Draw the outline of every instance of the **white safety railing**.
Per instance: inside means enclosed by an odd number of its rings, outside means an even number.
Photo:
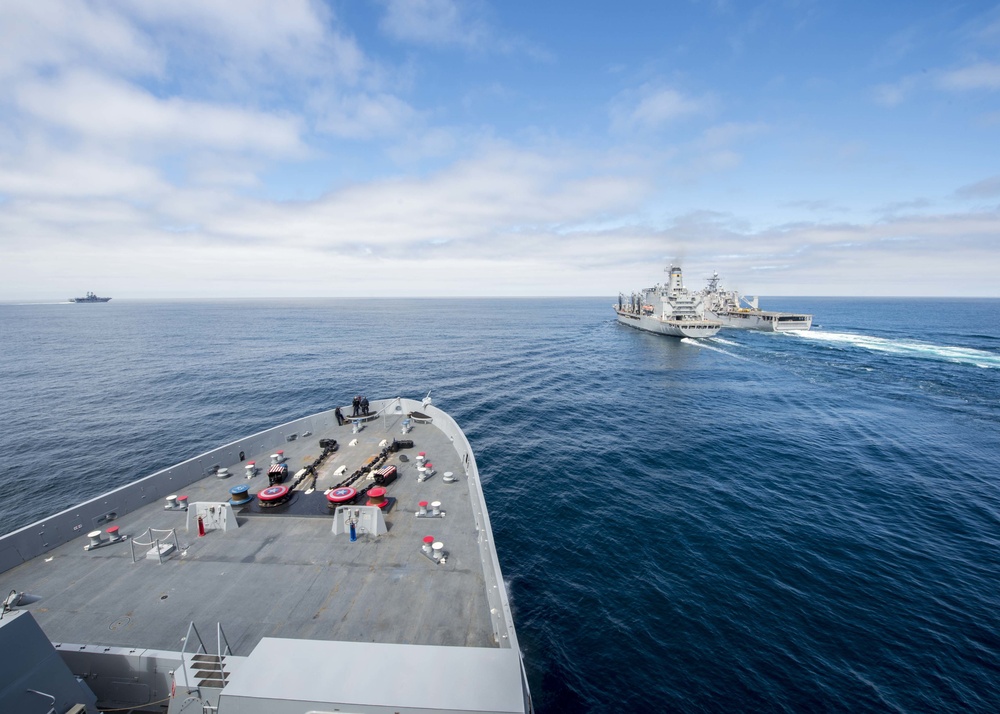
[[[175,550],[179,550],[179,545],[176,534],[175,529],[163,530],[149,528],[143,535],[148,540],[144,541],[137,538],[129,539],[132,559],[133,564],[137,562],[135,554],[135,546],[147,547],[151,550],[155,549],[160,564],[164,563],[163,556],[163,551],[161,547],[162,542],[168,542],[172,537]],[[163,534],[162,538],[155,534]]]

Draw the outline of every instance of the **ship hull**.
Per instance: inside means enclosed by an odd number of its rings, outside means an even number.
[[[616,309],[617,319],[619,323],[638,329],[658,334],[677,337],[704,338],[710,338],[717,334],[722,327],[720,322],[705,320],[665,320],[649,315],[638,315],[625,311]]]
[[[706,311],[706,314],[721,322],[723,327],[770,332],[782,332],[805,331],[811,329],[812,316],[805,314],[783,313],[775,313],[747,310],[749,311],[719,312]]]
[[[17,670],[5,674],[20,687],[0,687],[0,711],[26,711],[24,689],[53,692],[53,711],[68,711],[73,702],[97,700],[101,710],[269,712],[342,711],[373,714],[389,711],[495,712],[532,714],[531,699],[476,462],[468,440],[455,420],[431,402],[397,398],[371,401],[371,415],[353,422],[330,410],[285,423],[218,447],[0,537],[0,585],[4,594],[22,587],[19,611],[0,618],[0,650],[14,652],[33,633],[32,647],[21,650]],[[335,483],[353,481],[368,491],[365,468],[391,460],[402,475],[392,480],[391,502],[363,502],[332,508]],[[288,464],[293,496],[267,513],[255,505],[270,488],[263,469],[246,468],[269,460]],[[397,450],[420,448],[433,455],[438,470],[405,464]],[[302,671],[302,662],[333,663],[330,675]],[[233,501],[240,487],[260,489],[248,506]],[[432,501],[426,519],[410,507]],[[427,686],[447,673],[447,686]],[[338,450],[335,437],[351,442]],[[96,614],[80,618],[81,606]]]

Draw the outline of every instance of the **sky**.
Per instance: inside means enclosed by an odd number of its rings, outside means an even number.
[[[700,288],[715,270],[725,286],[748,294],[802,296],[1000,296],[1000,4],[980,2],[658,0],[654,1],[386,0],[0,0],[0,300],[64,299],[91,291],[121,299],[248,297],[613,296],[662,282],[667,264],[680,264],[689,288]]]

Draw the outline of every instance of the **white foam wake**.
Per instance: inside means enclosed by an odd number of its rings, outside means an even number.
[[[747,358],[724,349],[713,344],[719,342],[729,345],[737,346],[737,343],[722,341],[715,337],[709,339],[699,338],[685,338],[680,339],[682,343],[690,344],[726,355],[735,359],[747,361]]]
[[[785,333],[810,340],[842,344],[874,351],[922,359],[944,361],[955,363],[972,365],[983,368],[1000,368],[1000,355],[982,350],[971,348],[936,344],[913,340],[895,340],[860,334],[831,332],[814,330],[808,331]]]

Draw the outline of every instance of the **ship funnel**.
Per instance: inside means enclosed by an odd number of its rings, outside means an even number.
[[[682,291],[683,287],[682,272],[679,266],[670,265],[669,268],[669,275],[668,290],[672,292],[677,291]]]

